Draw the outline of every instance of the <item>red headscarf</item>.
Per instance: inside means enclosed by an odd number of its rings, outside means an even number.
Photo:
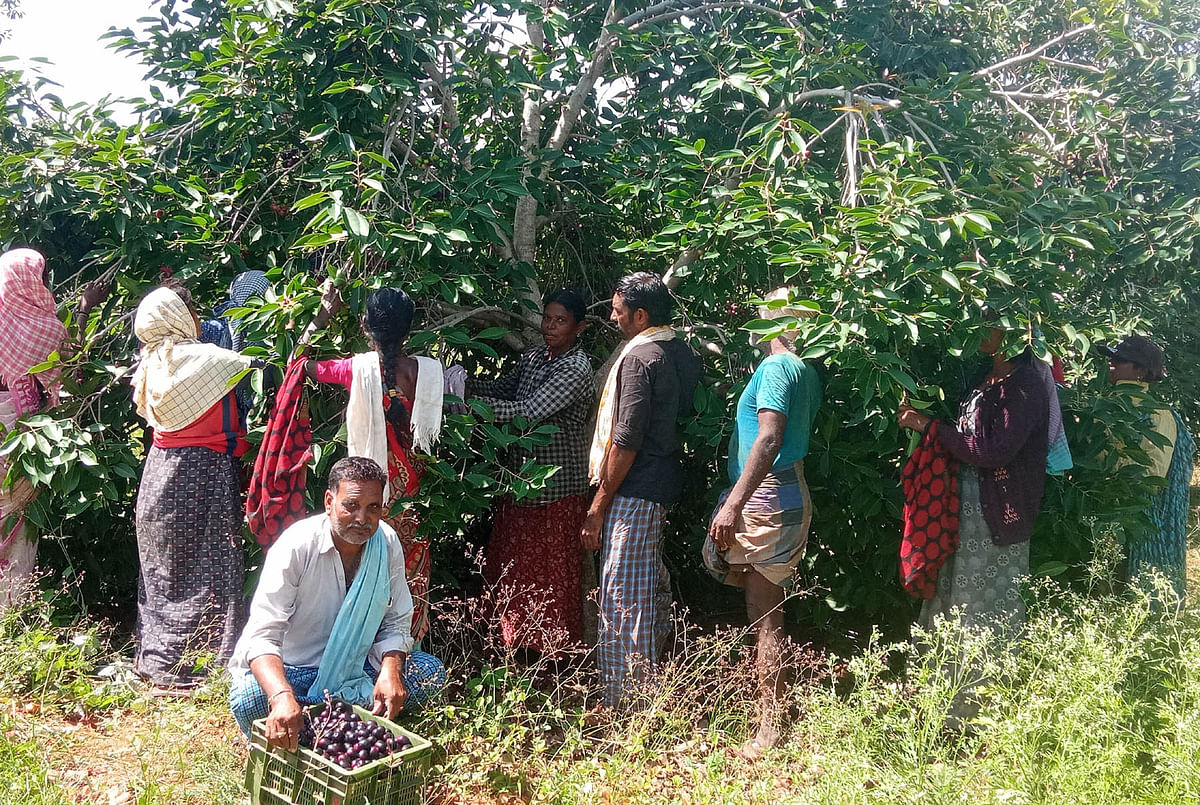
[[[45,258],[34,249],[21,248],[0,255],[0,380],[10,389],[16,389],[34,366],[45,362],[51,353],[59,349],[68,334],[57,316],[54,298],[43,282]],[[37,374],[51,405],[57,402],[59,386],[57,369],[51,369]]]

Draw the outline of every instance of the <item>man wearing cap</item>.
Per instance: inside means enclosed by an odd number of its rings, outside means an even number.
[[[1184,423],[1177,413],[1150,397],[1148,384],[1160,382],[1166,375],[1162,349],[1144,336],[1128,336],[1116,346],[1097,346],[1098,351],[1109,359],[1109,379],[1114,385],[1124,387],[1153,407],[1148,416],[1150,428],[1163,438],[1158,440],[1143,439],[1141,447],[1149,458],[1147,475],[1163,479],[1164,485],[1152,500],[1148,513],[1155,525],[1155,533],[1145,538],[1131,541],[1128,546],[1129,578],[1134,580],[1152,570],[1162,573],[1171,583],[1175,596],[1181,601],[1185,598],[1186,540],[1188,509],[1188,488],[1192,471],[1194,443]]]
[[[1162,350],[1147,338],[1135,335],[1127,337],[1116,346],[1098,346],[1096,350],[1109,359],[1109,381],[1115,385],[1139,388],[1144,393],[1148,393],[1150,383],[1155,383],[1165,378]],[[1156,407],[1151,416],[1152,430],[1167,439],[1168,445],[1160,446],[1146,439],[1142,446],[1150,457],[1151,461],[1147,471],[1151,476],[1165,478],[1171,461],[1177,436],[1177,428],[1174,416],[1168,407]]]

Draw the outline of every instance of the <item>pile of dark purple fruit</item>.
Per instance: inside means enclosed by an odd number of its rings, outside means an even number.
[[[304,726],[301,730],[299,742],[301,746],[310,749],[345,769],[354,770],[370,763],[411,747],[411,741],[403,735],[394,735],[382,724],[366,721],[356,714],[349,703],[339,700],[328,700],[324,709],[315,717],[306,712]]]

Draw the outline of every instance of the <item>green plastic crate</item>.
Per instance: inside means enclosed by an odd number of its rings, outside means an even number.
[[[265,719],[256,720],[252,726],[251,747],[245,782],[253,805],[422,805],[425,800],[425,783],[431,760],[431,742],[359,707],[355,706],[354,711],[365,720],[383,725],[394,734],[406,736],[413,745],[409,748],[351,771],[346,770],[315,752],[301,747],[297,753],[269,747],[265,733]],[[307,708],[314,717],[324,709],[325,704],[318,704]]]

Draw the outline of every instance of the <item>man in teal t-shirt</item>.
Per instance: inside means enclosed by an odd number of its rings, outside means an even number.
[[[820,382],[814,369],[793,353],[793,336],[782,335],[766,343],[769,355],[761,362],[739,400],[728,462],[731,487],[721,494],[703,551],[706,568],[723,583],[745,588],[749,622],[758,627],[759,723],[757,734],[737,751],[752,760],[777,743],[781,730],[783,679],[780,659],[783,638],[783,601],[805,549],[812,509],[803,466],[821,396]],[[806,311],[760,308],[759,316],[772,319],[783,315],[804,316]],[[787,299],[788,289],[781,289],[771,297]]]
[[[782,436],[782,443],[770,469],[774,472],[788,468],[807,455],[811,428],[819,408],[821,397],[820,382],[815,370],[784,346],[781,352],[772,351],[760,364],[739,399],[728,461],[729,482],[735,485],[744,472],[753,444],[759,433],[759,412],[769,410],[783,414],[786,419]],[[781,344],[778,337],[769,344]]]

